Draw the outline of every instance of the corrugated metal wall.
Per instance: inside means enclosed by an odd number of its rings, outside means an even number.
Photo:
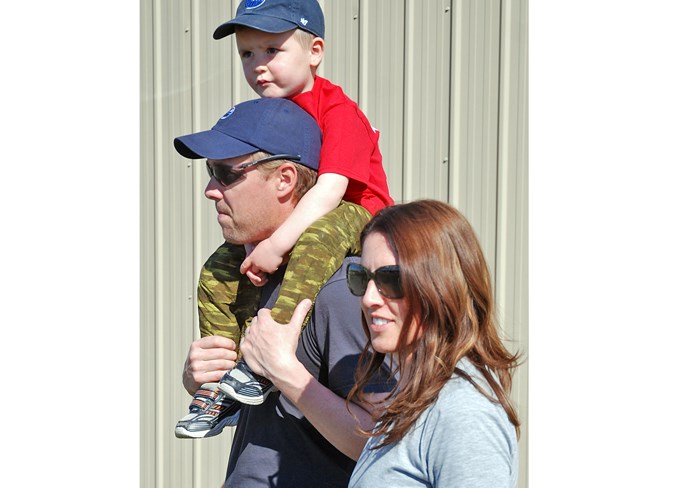
[[[476,228],[493,271],[502,324],[514,347],[528,353],[527,198],[527,0],[320,0],[326,19],[326,54],[319,74],[342,86],[360,105],[374,126],[381,131],[381,148],[392,194],[397,202],[426,197],[448,201],[462,210]],[[219,487],[224,475],[229,446],[228,433],[201,441],[177,440],[172,433],[176,420],[185,414],[190,398],[179,381],[189,343],[198,336],[194,289],[201,264],[219,242],[221,234],[210,205],[201,193],[208,179],[202,164],[193,164],[175,153],[172,143],[174,136],[207,129],[233,104],[256,97],[245,82],[231,39],[213,41],[213,28],[234,15],[237,0],[141,0],[141,152],[142,209],[141,426],[141,487]],[[513,394],[523,421],[520,487],[527,487],[527,365],[517,375]]]

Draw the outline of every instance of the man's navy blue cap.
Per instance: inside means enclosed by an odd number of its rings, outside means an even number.
[[[175,149],[183,156],[190,159],[228,159],[253,153],[260,150],[274,155],[281,154],[291,154],[300,156],[298,163],[314,170],[318,170],[321,141],[321,132],[317,123],[311,116],[296,104],[284,98],[260,98],[235,105],[219,119],[213,129],[174,138]]]
[[[325,30],[323,13],[317,0],[243,0],[238,6],[235,18],[219,26],[213,34],[214,39],[220,39],[234,33],[236,26],[243,26],[270,33],[281,33],[297,28],[307,31],[319,37],[324,39]]]

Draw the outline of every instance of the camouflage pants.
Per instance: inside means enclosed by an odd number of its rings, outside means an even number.
[[[360,255],[359,235],[363,227],[371,218],[370,212],[358,205],[342,201],[336,209],[319,219],[303,233],[292,250],[277,301],[271,312],[274,320],[281,323],[288,323],[297,304],[304,298],[310,298],[314,302],[321,287],[340,267],[345,255]],[[254,286],[245,275],[240,274],[239,267],[245,256],[244,246],[223,243],[206,261],[201,271],[197,290],[199,323],[201,336],[218,335],[228,337],[239,343],[240,335],[259,308],[260,288]]]

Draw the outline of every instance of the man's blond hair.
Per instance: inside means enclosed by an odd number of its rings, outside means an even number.
[[[296,167],[297,173],[297,180],[293,195],[294,203],[298,203],[308,190],[315,185],[317,178],[317,171],[311,169],[297,162],[289,160],[276,160],[255,165],[255,168],[262,172],[267,180],[279,166],[285,163],[291,163]],[[252,154],[252,160],[261,159],[272,155],[260,150],[259,152]]]

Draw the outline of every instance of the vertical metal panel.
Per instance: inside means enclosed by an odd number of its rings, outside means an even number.
[[[155,155],[154,146],[151,142],[154,134],[154,98],[153,41],[154,35],[153,22],[153,2],[143,0],[140,4],[141,29],[140,80],[141,107],[140,204],[141,213],[140,218],[140,257],[141,261],[140,280],[140,348],[141,352],[140,363],[140,447],[141,487],[156,487],[155,459],[160,447],[156,441],[156,427],[154,422],[157,402],[155,391],[155,304],[155,271],[154,248],[156,239],[154,226],[155,212],[155,184],[154,180],[155,164]]]
[[[152,104],[153,134],[143,134],[142,152],[154,155],[152,169],[144,172],[144,186],[152,195],[152,209],[154,223],[152,253],[143,255],[144,267],[153,268],[154,303],[142,303],[142,318],[153,317],[154,323],[142,323],[143,329],[154,328],[154,333],[145,335],[144,340],[154,340],[152,344],[144,343],[144,351],[154,350],[152,380],[143,382],[145,386],[154,392],[154,416],[145,415],[153,425],[152,429],[155,457],[153,466],[142,466],[142,479],[154,479],[155,486],[190,486],[191,472],[183,467],[191,464],[191,445],[176,443],[173,434],[173,426],[178,416],[184,414],[185,402],[179,378],[181,363],[186,351],[185,345],[192,335],[193,304],[191,287],[193,246],[191,237],[186,235],[185,229],[192,228],[191,216],[192,186],[185,163],[179,160],[173,149],[172,136],[191,128],[191,72],[185,67],[191,65],[190,48],[190,36],[186,31],[190,18],[189,3],[178,1],[149,2],[147,9],[152,11],[152,18],[144,18],[145,26],[152,34],[143,38],[145,53],[143,58],[152,66]],[[143,213],[151,210],[144,205]],[[146,149],[150,143],[153,149]]]
[[[402,200],[407,201],[424,196],[448,201],[449,114],[449,93],[450,59],[449,42],[451,25],[450,0],[432,0],[424,2],[408,0],[405,5],[405,38],[404,61],[405,65],[404,156]]]
[[[451,159],[452,173],[450,202],[463,212],[478,234],[493,276],[495,257],[495,244],[497,169],[498,81],[500,29],[500,2],[492,0],[456,0],[453,7],[452,46],[453,71],[451,110],[452,155]]]
[[[323,10],[325,17],[325,56],[317,74],[341,86],[345,93],[354,100],[358,102],[359,89],[358,85],[359,47],[359,0],[318,0]]]
[[[495,281],[497,302],[506,336],[512,340],[508,344],[514,352],[519,350],[526,361],[528,352],[528,105],[527,96],[528,90],[527,27],[528,11],[527,0],[503,0],[502,6],[500,97],[500,110],[498,148],[498,185],[497,248]],[[528,402],[528,363],[524,362],[514,380],[512,395],[523,423],[520,442],[520,487],[526,487],[528,482]]]
[[[191,88],[192,78],[190,70],[186,69],[191,63],[190,15],[189,3],[177,1],[162,3],[172,8],[156,10],[161,14],[156,23],[160,34],[156,39],[161,49],[157,51],[156,62],[157,73],[156,82],[156,96],[172,98],[172,103],[156,103],[156,142],[157,154],[156,177],[158,190],[156,196],[156,222],[159,241],[156,246],[157,278],[157,356],[156,384],[160,406],[156,420],[158,441],[163,447],[158,467],[158,483],[162,485],[175,484],[189,484],[191,476],[183,467],[191,462],[191,446],[177,442],[173,435],[173,427],[177,418],[185,414],[185,400],[181,401],[185,395],[177,378],[186,349],[185,345],[192,335],[192,289],[189,278],[192,274],[192,239],[185,237],[185,230],[192,227],[191,209],[192,197],[191,179],[187,178],[191,167],[175,153],[172,143],[174,135],[190,129],[192,122]]]
[[[391,194],[396,202],[402,201],[403,183],[402,177],[404,138],[404,74],[405,66],[403,61],[405,25],[405,0],[373,0],[361,3],[360,24],[360,52],[359,56],[360,86],[359,104],[373,126],[380,131],[379,144]]]

